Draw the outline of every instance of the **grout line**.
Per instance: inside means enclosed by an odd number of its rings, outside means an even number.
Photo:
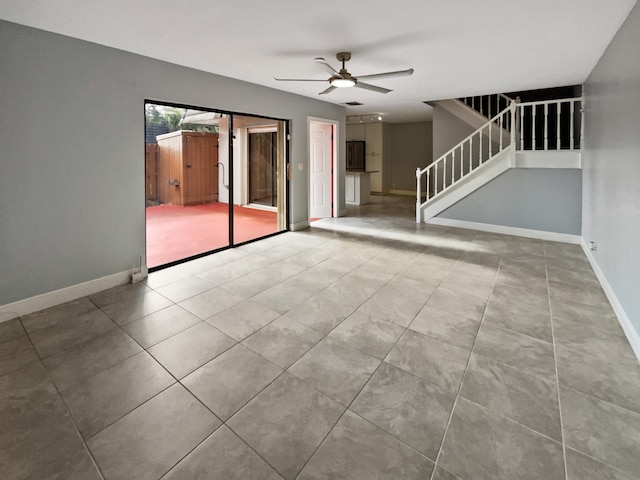
[[[551,329],[555,371],[556,379],[556,387],[558,403],[558,408],[560,424],[561,441],[562,447],[565,479],[568,479],[568,469],[566,453],[566,445],[564,433],[565,433],[563,416],[562,411],[562,404],[560,396],[560,387],[556,349],[555,332],[552,307],[551,304],[551,293],[549,287],[549,278],[547,260],[546,249],[544,243],[543,245],[545,256],[545,271],[547,284]]]
[[[435,480],[435,476],[437,468],[443,449],[448,432],[459,398],[461,398],[460,394],[468,369],[478,336],[484,320],[488,306],[500,272],[500,268],[505,252],[503,251],[499,265],[494,279],[492,288],[487,301],[485,304],[485,308],[477,331],[472,345],[469,351],[469,355],[467,361],[455,398],[442,438],[436,459],[434,469],[430,478],[430,480]]]

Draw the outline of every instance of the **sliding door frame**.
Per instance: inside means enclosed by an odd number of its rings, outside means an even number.
[[[229,199],[229,209],[228,216],[229,222],[228,235],[228,245],[157,266],[151,267],[147,271],[152,272],[207,256],[211,254],[271,237],[290,230],[290,179],[289,175],[290,153],[290,120],[281,118],[257,114],[226,110],[165,101],[146,98],[143,104],[142,112],[145,113],[146,105],[151,104],[183,109],[189,109],[212,113],[217,113],[228,116],[229,120],[228,151],[229,158],[228,171]],[[241,242],[234,242],[234,151],[234,140],[233,119],[234,115],[266,119],[284,123],[285,172],[281,172],[284,176],[284,189],[285,203],[284,221],[285,229],[253,239]],[[146,214],[145,217],[144,227],[145,245],[145,265],[146,263],[146,248],[147,244],[146,233]],[[144,183],[143,193],[146,189],[146,181]],[[146,128],[146,117],[143,117],[144,123]],[[143,149],[143,163],[145,158]],[[147,177],[145,172],[143,180]],[[142,148],[146,148],[145,143]]]

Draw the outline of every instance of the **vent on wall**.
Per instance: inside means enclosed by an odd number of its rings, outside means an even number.
[[[361,103],[356,101],[352,101],[350,102],[346,102],[345,105],[354,106],[359,106],[364,105]]]

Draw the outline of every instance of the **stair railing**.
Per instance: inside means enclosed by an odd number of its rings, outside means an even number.
[[[577,150],[581,148],[583,133],[582,103],[583,99],[579,97],[565,99],[518,103],[519,145],[518,150],[542,151],[559,150]]]
[[[508,107],[514,99],[513,99],[502,93],[493,94],[478,96],[464,97],[457,99],[464,103],[475,111],[488,118],[492,118],[492,113],[495,114],[502,111]]]
[[[481,167],[508,147],[515,146],[517,137],[515,127],[517,119],[515,101],[511,101],[509,105],[475,131],[433,162],[423,169],[416,169],[417,188],[416,193],[416,222],[420,224],[422,208],[432,199],[440,195],[451,188],[474,171]],[[422,179],[425,175],[425,201],[422,203]],[[504,141],[505,131],[509,132],[509,141]]]

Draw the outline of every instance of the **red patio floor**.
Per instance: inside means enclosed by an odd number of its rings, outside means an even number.
[[[146,208],[147,266],[154,267],[229,245],[228,236],[228,204],[215,202],[206,204],[185,207],[170,205],[161,205]],[[238,206],[234,206],[234,243],[239,243],[277,232],[277,213]]]

